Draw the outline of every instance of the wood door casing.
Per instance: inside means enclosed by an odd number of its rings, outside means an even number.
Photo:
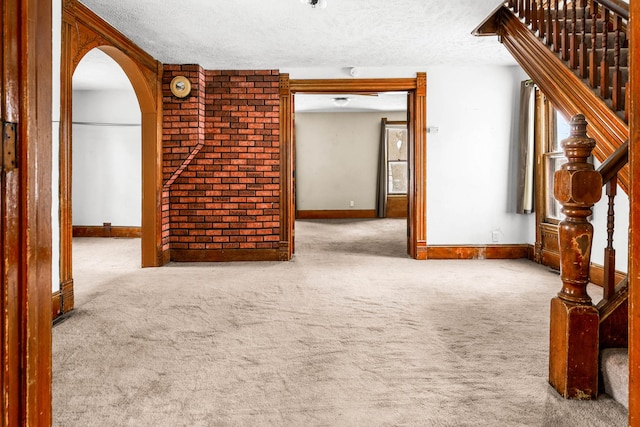
[[[3,360],[3,369],[0,378],[2,413],[1,426],[51,426],[51,192],[44,189],[51,188],[52,93],[51,2],[36,0],[6,0],[1,10],[2,41],[1,54],[2,122],[15,124],[15,164],[10,164],[3,159],[0,174],[0,236],[3,265],[0,272],[2,309],[0,316],[1,356]]]
[[[293,137],[292,120],[293,110],[283,110],[283,99],[291,98],[290,94],[301,93],[350,93],[400,91],[408,91],[408,106],[407,119],[409,132],[410,158],[408,162],[409,172],[409,181],[408,254],[414,259],[426,259],[427,254],[426,241],[426,73],[417,73],[416,78],[378,79],[326,79],[292,80],[286,75],[288,86],[284,91],[281,80],[281,136],[280,140],[282,169],[288,167],[289,171],[281,173],[281,200],[286,200],[285,206],[291,206],[293,198],[291,167],[293,160],[292,141]],[[287,211],[281,207],[281,237],[286,237],[289,245],[293,245],[292,220],[296,210]],[[290,102],[284,105],[291,106]]]

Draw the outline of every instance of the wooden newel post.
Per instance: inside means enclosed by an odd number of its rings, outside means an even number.
[[[576,115],[570,121],[571,135],[561,143],[568,161],[554,176],[554,196],[562,205],[565,218],[559,225],[559,241],[562,289],[551,302],[549,382],[564,398],[589,399],[597,397],[598,387],[599,317],[597,309],[592,304],[586,289],[589,282],[589,271],[593,232],[593,228],[587,219],[592,213],[592,207],[602,196],[602,177],[588,160],[596,141],[586,136],[587,123],[583,115]]]

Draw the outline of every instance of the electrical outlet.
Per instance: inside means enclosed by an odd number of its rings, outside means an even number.
[[[353,208],[354,206],[355,208],[355,201],[351,200],[350,202],[349,200],[349,207]]]
[[[492,231],[492,242],[499,242],[499,231]]]

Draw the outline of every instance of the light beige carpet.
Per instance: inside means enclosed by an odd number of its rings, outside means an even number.
[[[175,264],[155,269],[139,269],[139,240],[74,239],[76,312],[53,329],[53,409],[55,426],[554,426],[626,426],[627,410],[606,396],[595,402],[566,401],[547,384],[549,300],[560,290],[559,276],[529,261],[414,261],[405,256],[406,227],[403,220],[297,221],[295,259],[290,262]]]

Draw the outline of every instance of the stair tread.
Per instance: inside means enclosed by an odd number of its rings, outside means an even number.
[[[601,354],[601,368],[605,391],[609,395],[628,409],[629,368],[628,355],[628,348],[613,348],[603,350]]]

